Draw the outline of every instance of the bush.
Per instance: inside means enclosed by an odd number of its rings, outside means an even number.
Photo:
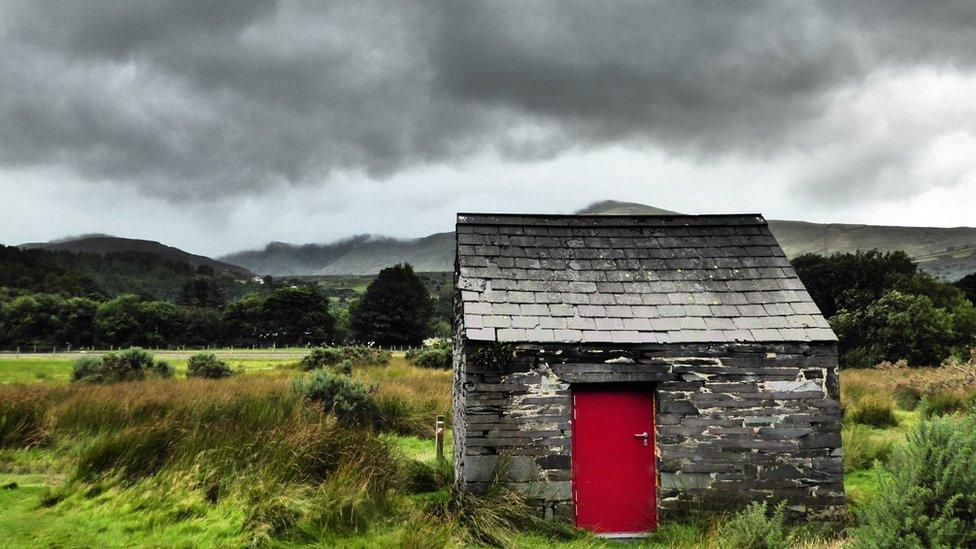
[[[846,471],[858,470],[871,468],[876,461],[886,462],[894,445],[892,441],[875,435],[869,427],[856,424],[845,427],[841,433],[842,437],[843,455],[844,466]]]
[[[794,539],[786,524],[786,504],[784,500],[770,511],[766,502],[758,503],[754,502],[719,526],[716,533],[716,545],[720,547],[732,547],[744,549],[787,549],[794,546]]]
[[[847,419],[854,423],[880,428],[897,426],[898,422],[893,412],[891,403],[886,397],[872,397],[863,399],[853,408],[846,415]]]
[[[911,411],[917,408],[922,397],[922,393],[919,389],[906,384],[898,383],[893,392],[893,398],[897,407],[903,410]]]
[[[450,348],[431,348],[420,351],[412,360],[413,364],[422,368],[449,369],[452,367],[452,353]]]
[[[955,392],[945,391],[940,391],[927,394],[922,398],[918,406],[919,413],[924,418],[939,416],[966,411],[970,406],[970,400],[965,396]]]
[[[896,446],[883,475],[879,475],[879,487],[876,495],[863,506],[855,509],[859,524],[852,532],[852,547],[872,548],[889,547],[971,547],[976,545],[976,466],[976,414],[962,417],[942,417],[923,421],[909,434],[906,443]]]
[[[119,353],[111,353],[104,355],[99,360],[92,357],[82,357],[75,362],[72,374],[72,381],[99,383],[110,383],[142,380],[147,377],[164,378],[169,378],[173,376],[174,370],[172,366],[163,361],[155,360],[150,353],[140,348],[131,348]]]
[[[187,377],[195,377],[213,379],[219,379],[233,375],[233,371],[227,363],[218,359],[215,354],[209,353],[202,353],[191,356],[187,364]]]
[[[373,348],[348,346],[350,347],[333,347],[315,348],[301,360],[300,365],[303,370],[309,371],[339,364],[344,361],[350,361],[350,374],[352,366],[375,365],[384,365],[389,362],[391,353]]]
[[[380,415],[372,393],[374,388],[368,388],[360,382],[323,370],[317,370],[308,377],[299,377],[294,380],[293,389],[307,401],[321,405],[326,413],[334,414],[340,422],[346,425],[365,426],[376,426],[380,421]]]

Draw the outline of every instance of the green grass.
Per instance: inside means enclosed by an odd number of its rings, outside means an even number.
[[[0,384],[63,383],[69,382],[75,359],[58,358],[54,359],[38,358],[34,356],[18,358],[5,356],[0,359]],[[274,359],[256,358],[226,358],[225,360],[235,371],[240,370],[248,374],[273,374],[291,368],[297,361],[289,358]],[[158,355],[175,367],[178,377],[185,377],[187,358],[173,359],[164,358],[168,355],[161,353]]]

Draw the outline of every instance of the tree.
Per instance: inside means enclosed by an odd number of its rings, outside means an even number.
[[[969,301],[975,305],[976,305],[976,273],[967,275],[953,284],[961,290]]]
[[[318,286],[276,288],[266,299],[263,305],[263,319],[273,341],[279,346],[328,343],[334,333],[334,321],[328,310],[328,298]]]
[[[203,276],[196,276],[183,284],[178,302],[181,305],[193,307],[201,307],[218,308],[224,305],[226,301],[226,297],[222,288],[213,277]]]
[[[854,310],[863,308],[883,295],[894,286],[896,280],[917,275],[917,266],[903,251],[883,252],[873,250],[868,252],[838,253],[828,256],[805,254],[796,257],[792,262],[794,269],[825,317],[832,317],[842,309]]]
[[[250,293],[227,305],[223,310],[221,316],[222,332],[222,342],[234,345],[244,345],[265,344],[268,338],[268,330],[264,318],[264,297],[254,293]]]
[[[361,342],[374,342],[381,345],[399,345],[418,346],[432,331],[433,304],[425,286],[409,264],[398,264],[393,267],[383,269],[368,287],[362,298],[350,311],[351,323],[356,338]]]
[[[949,354],[952,344],[957,337],[953,329],[953,315],[944,309],[935,307],[927,296],[905,294],[894,289],[863,309],[845,310],[830,319],[831,326],[838,335],[842,365],[849,367],[871,367],[882,361],[894,361],[905,359],[913,366],[932,366],[940,364]]]

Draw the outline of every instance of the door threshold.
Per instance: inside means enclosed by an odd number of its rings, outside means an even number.
[[[595,534],[597,537],[605,539],[636,539],[649,537],[651,534],[651,532],[630,532],[628,533],[601,533]]]

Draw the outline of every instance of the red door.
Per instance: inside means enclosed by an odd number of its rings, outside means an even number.
[[[619,534],[648,532],[656,527],[656,464],[654,446],[653,392],[649,386],[580,386],[573,389],[572,459],[574,500],[577,526],[599,533]]]

